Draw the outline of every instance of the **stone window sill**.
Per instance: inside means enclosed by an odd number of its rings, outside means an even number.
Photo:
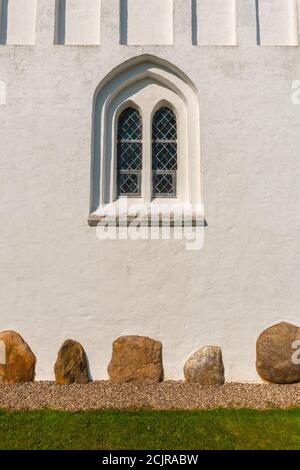
[[[123,213],[118,213],[113,210],[104,209],[102,212],[97,211],[89,215],[88,220],[88,224],[92,227],[96,226],[105,222],[109,225],[120,227],[127,227],[132,224],[136,224],[138,226],[146,226],[150,227],[153,226],[164,227],[168,226],[173,227],[186,227],[190,226],[197,227],[195,226],[203,227],[207,226],[207,224],[203,213],[199,211],[189,211],[184,218],[173,211],[167,212],[159,209],[159,213],[151,213],[151,210],[146,214],[141,214],[143,213],[130,211]]]

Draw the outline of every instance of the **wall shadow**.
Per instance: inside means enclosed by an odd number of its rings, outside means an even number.
[[[261,35],[260,18],[260,9],[259,0],[255,0],[256,12],[256,29],[257,45],[261,45]]]
[[[55,7],[55,34],[54,43],[60,45],[64,45],[65,43],[65,32],[66,10],[66,0],[56,0]]]
[[[120,0],[120,44],[125,45],[129,44],[128,43],[128,1],[126,0]]]
[[[191,0],[191,20],[192,40],[192,45],[197,46],[198,44],[198,27],[197,8],[197,0]]]
[[[8,16],[8,1],[10,0],[0,0],[0,44],[7,44],[7,34]]]

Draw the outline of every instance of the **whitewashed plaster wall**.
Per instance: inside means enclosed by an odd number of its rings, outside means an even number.
[[[236,0],[197,0],[197,39],[199,45],[236,45],[237,36],[236,23]]]
[[[9,0],[7,6],[7,43],[14,45],[32,45],[35,41],[36,24],[37,4],[37,0]]]
[[[260,0],[258,5],[259,13],[261,36],[261,45],[298,45],[299,42],[298,31],[297,0]],[[298,4],[300,7],[300,2]]]
[[[130,45],[167,45],[173,43],[173,0],[153,0],[146,2],[142,2],[138,0],[127,0],[127,4],[128,38],[127,43]]]
[[[34,47],[0,46],[0,80],[6,84],[6,104],[0,107],[0,330],[15,329],[27,340],[38,359],[37,379],[51,379],[58,348],[67,337],[80,341],[87,350],[93,378],[106,378],[112,340],[123,334],[146,334],[163,342],[166,379],[181,379],[183,365],[188,356],[202,345],[213,344],[222,346],[227,380],[259,381],[255,368],[255,339],[264,328],[283,319],[300,325],[300,243],[300,164],[300,105],[291,104],[292,81],[300,79],[300,47],[258,47],[255,1],[239,0],[237,4],[237,47],[192,47],[191,42],[191,14],[186,0],[174,0],[174,46],[123,46],[119,44],[119,5],[117,0],[102,0],[102,45],[98,47],[66,47],[53,45],[54,17],[54,1],[38,0],[36,43]],[[174,64],[190,77],[199,91],[202,148],[201,165],[204,204],[207,223],[204,249],[198,252],[187,252],[182,241],[98,241],[95,228],[88,227],[90,183],[92,111],[94,93],[101,80],[114,68],[130,58],[149,53]]]
[[[65,45],[96,45],[100,44],[100,24],[101,0],[66,0],[65,17]]]

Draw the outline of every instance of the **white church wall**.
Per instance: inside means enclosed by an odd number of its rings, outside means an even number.
[[[100,22],[101,0],[66,0],[65,15],[65,45],[100,45]]]
[[[197,26],[197,41],[199,45],[236,45],[237,38],[236,35],[236,0],[197,0],[197,4],[195,10]]]
[[[128,45],[169,45],[173,43],[173,0],[151,0],[151,2],[142,2],[139,0],[126,0],[127,6],[127,32],[128,36],[127,41]]]
[[[180,3],[182,15],[175,15],[174,46],[125,46],[119,44],[119,3],[115,0],[102,0],[102,45],[98,47],[58,47],[53,44],[54,1],[39,0],[35,47],[0,46],[0,81],[6,84],[6,104],[0,105],[0,330],[17,330],[28,342],[37,357],[37,379],[52,379],[57,351],[64,340],[70,338],[80,341],[86,349],[93,379],[106,379],[112,340],[123,334],[143,334],[162,341],[165,379],[183,379],[183,364],[190,354],[201,346],[210,344],[222,346],[227,380],[259,381],[255,366],[255,343],[260,332],[269,325],[284,320],[299,324],[300,292],[298,282],[300,277],[299,216],[300,211],[299,160],[300,138],[300,106],[291,101],[293,80],[300,79],[299,47],[260,47],[256,45],[257,30],[255,4],[252,0],[237,1],[239,47],[192,47],[191,42],[191,11],[181,2],[174,1],[175,13]],[[199,93],[201,146],[201,176],[206,221],[204,248],[200,251],[187,251],[185,240],[103,241],[97,240],[96,229],[88,225],[91,168],[93,95],[101,80],[113,69],[129,59],[144,54],[152,54],[178,67],[193,81]]]
[[[6,85],[4,81],[0,81],[0,105],[6,105]]]
[[[300,45],[300,0],[297,0],[296,7],[297,13],[296,22],[297,20],[297,25],[298,41],[298,45]]]
[[[36,20],[37,10],[37,0],[9,0],[7,6],[7,44],[16,45],[33,45],[35,42]]]
[[[271,46],[294,46],[299,44],[298,36],[298,30],[297,25],[298,21],[297,8],[297,0],[260,0],[258,5],[259,11],[260,35],[262,45]]]

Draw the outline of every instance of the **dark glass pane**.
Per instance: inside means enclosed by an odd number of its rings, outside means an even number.
[[[141,182],[142,160],[142,122],[140,114],[135,108],[128,108],[122,112],[119,118],[118,125],[117,165],[118,175],[118,195],[139,196],[141,193]]]
[[[135,173],[125,173],[121,172],[120,174],[119,172],[119,195],[134,195],[139,196],[141,192],[140,183],[140,174],[139,172]]]
[[[153,143],[153,170],[177,170],[177,143]]]
[[[177,126],[176,117],[172,110],[166,107],[161,107],[156,113],[153,119],[153,141],[167,140],[168,141],[172,140],[177,141]]]
[[[153,175],[153,185],[156,197],[157,196],[175,196],[176,194],[176,172],[154,172]]]
[[[118,168],[126,170],[138,170],[142,169],[142,144],[133,142],[134,143],[125,142],[127,143],[118,142]]]
[[[122,112],[119,118],[118,129],[118,141],[137,140],[142,140],[142,124],[141,117],[139,113],[136,109],[132,108],[128,108]]]
[[[155,114],[153,119],[152,140],[152,160],[153,182],[153,195],[157,197],[162,196],[176,197],[177,162],[177,124],[176,117],[173,111],[166,107],[161,107]]]

